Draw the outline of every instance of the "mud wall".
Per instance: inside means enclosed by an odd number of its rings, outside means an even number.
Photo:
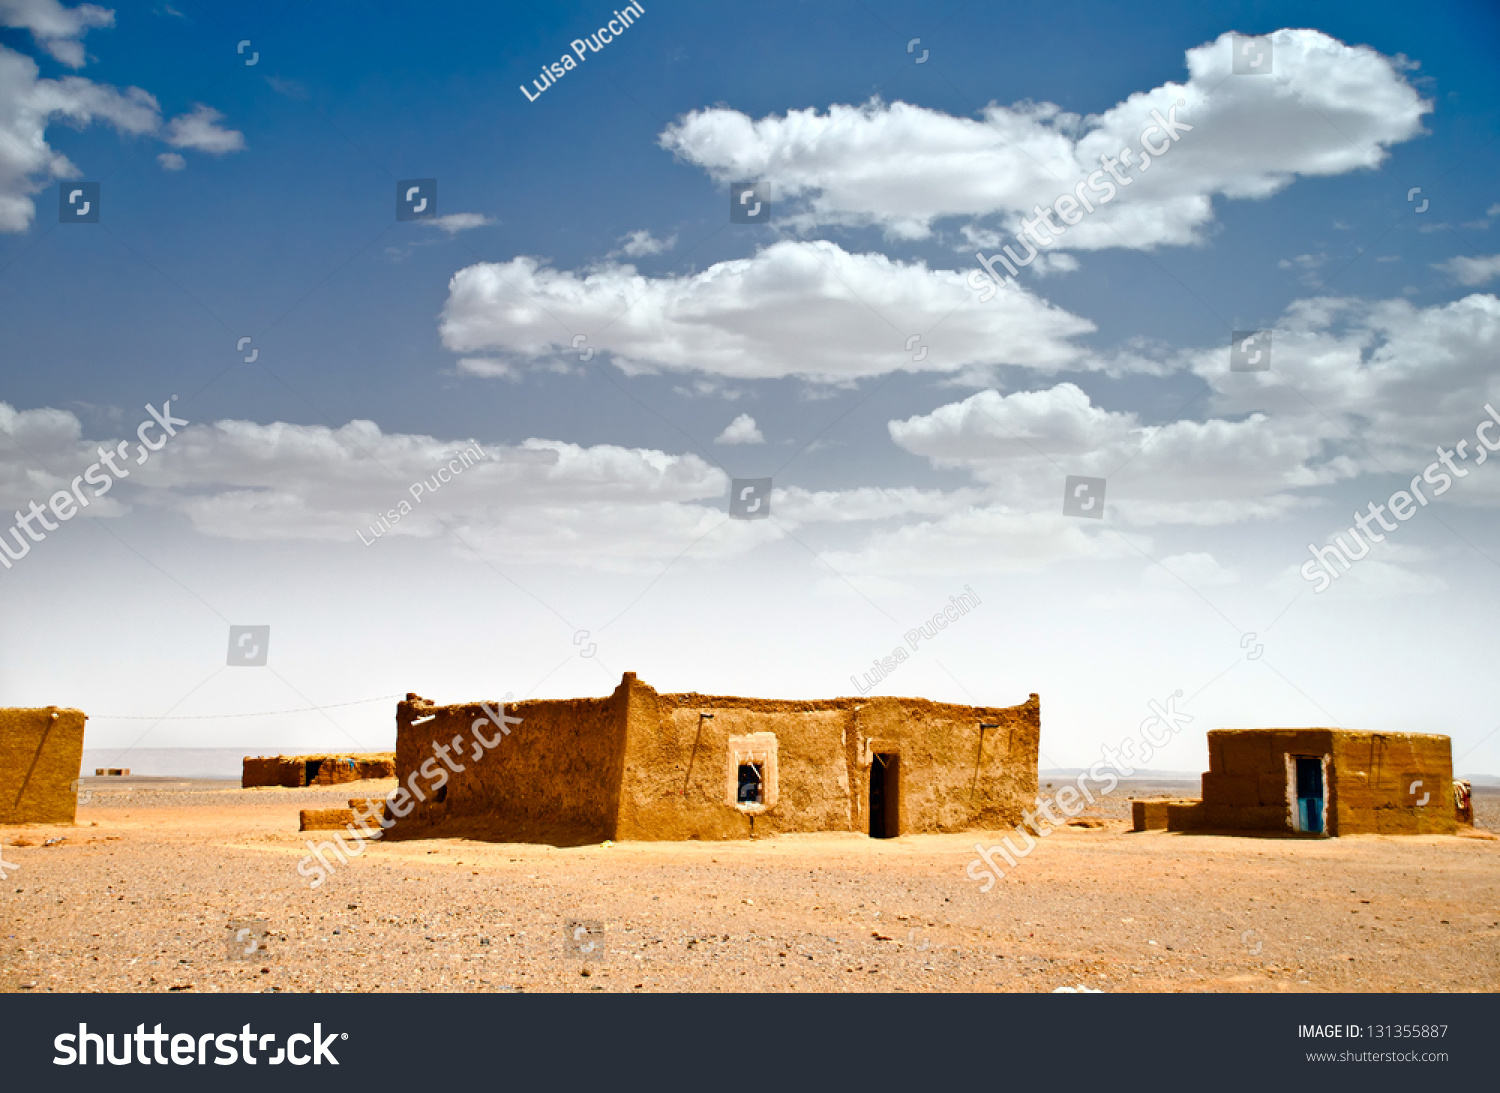
[[[1188,830],[1204,827],[1201,817],[1203,802],[1198,800],[1160,798],[1131,800],[1133,830],[1137,832],[1152,830]]]
[[[620,689],[607,698],[531,701],[504,705],[504,716],[522,719],[504,735],[480,703],[436,707],[413,695],[397,706],[396,774],[402,785],[420,790],[428,799],[414,804],[410,815],[400,818],[387,837],[442,833],[509,841],[545,841],[565,845],[614,839],[624,742],[624,692]],[[463,770],[445,772],[433,744],[450,747],[457,737],[451,760]],[[493,747],[479,748],[474,723],[484,739],[497,741]],[[489,709],[500,716],[501,702],[490,701]],[[401,809],[392,801],[392,812],[401,817]]]
[[[1005,826],[1021,821],[1021,809],[1036,797],[1040,711],[1037,695],[1018,707],[981,708],[886,697],[791,701],[680,693],[660,694],[628,673],[621,685],[627,692],[626,747],[617,837],[629,839],[742,838],[753,832],[869,831],[870,769],[875,753],[899,755],[899,833],[934,832]],[[775,801],[765,809],[737,807],[726,777],[735,763],[731,743],[757,734],[774,734]],[[999,728],[985,730],[982,749],[980,723],[997,723]]]
[[[362,780],[393,777],[395,770],[395,752],[376,753],[339,753],[260,757],[244,757],[242,765],[242,788],[259,787],[275,787],[298,788],[311,785],[326,786]],[[309,768],[313,770],[313,778],[308,778]]]
[[[1324,785],[1328,836],[1364,833],[1399,834],[1451,834],[1457,830],[1452,801],[1451,743],[1448,737],[1434,734],[1372,733],[1330,729],[1268,729],[1260,730],[1215,730],[1208,733],[1209,769],[1202,777],[1203,805],[1194,818],[1202,827],[1232,830],[1293,831],[1288,794],[1287,756],[1312,755],[1329,757]],[[1421,782],[1414,794],[1407,791],[1414,782]]]
[[[245,756],[242,762],[242,788],[261,787],[299,787],[306,785],[303,765],[294,762],[291,757],[272,756],[268,757],[255,757]]]
[[[0,823],[73,823],[76,811],[76,794],[71,785],[80,775],[86,714],[73,708],[0,708]]]
[[[1214,829],[1235,830],[1294,831],[1288,796],[1287,755],[1331,755],[1333,729],[1268,730],[1215,730],[1208,732],[1209,770],[1202,775],[1202,806],[1194,817],[1202,826]],[[1335,822],[1336,789],[1330,776],[1324,788],[1328,818],[1327,835],[1338,834]]]
[[[853,770],[855,830],[867,831],[870,772],[874,753],[899,754],[901,833],[934,833],[1010,827],[1022,821],[1022,811],[1036,800],[1040,718],[1040,698],[1033,693],[1024,704],[1011,707],[969,707],[908,698],[856,699]],[[981,731],[981,723],[998,725]]]
[[[1040,711],[1037,696],[1017,707],[980,708],[895,698],[841,698],[803,702],[689,694],[662,694],[627,672],[613,694],[605,698],[531,701],[506,705],[504,713],[522,720],[504,737],[481,702],[438,707],[413,694],[397,708],[396,776],[411,798],[390,802],[398,821],[387,838],[451,835],[566,845],[610,839],[732,839],[763,833],[869,830],[870,766],[876,753],[899,755],[899,833],[1010,826],[1036,794]],[[764,768],[765,803],[741,806],[735,796],[737,764],[748,757]],[[454,770],[446,770],[433,745],[449,747]],[[497,741],[491,748],[475,746],[479,734]],[[982,733],[982,721],[998,725]]]
[[[310,756],[301,758],[321,760],[321,764],[315,776],[308,784],[321,786],[342,784],[356,781],[394,777],[395,770],[395,752],[386,753],[318,756]]]
[[[618,830],[620,839],[736,839],[750,836],[752,813],[756,835],[798,831],[850,830],[851,787],[847,746],[852,726],[852,711],[837,701],[797,702],[682,694],[661,694],[627,674],[629,708]],[[737,809],[729,790],[730,738],[775,733],[776,803],[765,809]]]
[[[1391,834],[1455,834],[1458,828],[1453,803],[1451,741],[1447,736],[1431,734],[1397,734],[1335,732],[1332,766],[1337,797],[1329,812],[1337,834],[1368,833]]]
[[[324,830],[340,830],[354,823],[354,811],[349,808],[325,808],[299,810],[299,831]]]

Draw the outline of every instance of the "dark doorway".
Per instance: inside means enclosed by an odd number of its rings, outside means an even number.
[[[1322,759],[1318,756],[1295,756],[1296,829],[1303,832],[1323,833],[1324,786],[1323,782]]]
[[[875,838],[889,838],[899,835],[899,755],[887,753],[878,753],[873,756],[870,771],[870,817],[869,836]]]
[[[313,785],[316,777],[321,769],[322,764],[322,760],[309,760],[305,762],[305,776],[304,785],[309,786]]]

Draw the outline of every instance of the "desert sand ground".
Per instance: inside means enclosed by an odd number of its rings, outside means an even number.
[[[296,870],[311,835],[296,832],[298,808],[330,807],[390,788],[392,781],[308,790],[240,789],[227,782],[87,778],[78,825],[0,828],[5,879],[0,885],[0,991],[1043,991],[1082,986],[1104,991],[1500,991],[1500,841],[1480,831],[1471,837],[1252,838],[1129,832],[1129,784],[1087,817],[1103,825],[1055,832],[988,894],[964,874],[980,835],[907,836],[887,841],[846,834],[711,843],[641,843],[569,848],[446,840],[373,843],[315,890]],[[230,960],[229,923],[262,919],[271,935],[266,953]],[[573,920],[601,922],[603,933],[587,960],[568,948],[565,927]],[[1500,790],[1475,791],[1479,825],[1500,829]],[[1191,793],[1192,786],[1134,786],[1137,795]]]

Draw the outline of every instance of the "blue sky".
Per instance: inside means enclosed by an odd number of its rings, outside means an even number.
[[[1248,5],[774,4],[740,7],[659,3],[531,102],[520,90],[619,10],[595,5],[235,7],[184,3],[87,8],[17,0],[0,5],[0,214],[0,502],[42,503],[169,396],[190,425],[109,499],[63,525],[0,577],[0,703],[74,704],[91,713],[91,744],[312,746],[389,741],[389,703],[224,723],[188,717],[340,703],[414,689],[437,699],[605,693],[627,668],[663,688],[791,696],[850,693],[874,659],[969,584],[985,604],[881,684],[883,692],[998,704],[1043,694],[1048,758],[1077,765],[1133,730],[1150,701],[1184,689],[1203,728],[1306,724],[1450,733],[1461,770],[1500,772],[1500,738],[1482,684],[1494,654],[1496,477],[1480,466],[1320,593],[1297,570],[1366,503],[1384,500],[1500,405],[1497,13],[1491,5]],[[993,302],[964,282],[1032,208],[1081,182],[1102,142],[1127,143],[1178,96],[1191,132]],[[495,455],[370,546],[368,527],[472,437]],[[226,666],[224,630],[234,622],[272,625],[268,670]],[[730,477],[774,477],[772,520],[726,520]],[[1273,329],[1272,373],[1227,373],[1231,330]],[[729,180],[768,179],[773,223],[728,224]],[[58,224],[58,186],[75,177],[101,184],[100,224]],[[439,222],[396,221],[397,180],[437,178]],[[1108,480],[1104,521],[1062,515],[1065,474]],[[1272,73],[1233,75],[1230,33],[1272,36]],[[1201,769],[1202,734],[1175,744],[1167,766]]]

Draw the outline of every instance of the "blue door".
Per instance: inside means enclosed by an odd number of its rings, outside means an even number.
[[[1296,774],[1297,830],[1312,833],[1323,833],[1324,792],[1321,756],[1295,756]]]

